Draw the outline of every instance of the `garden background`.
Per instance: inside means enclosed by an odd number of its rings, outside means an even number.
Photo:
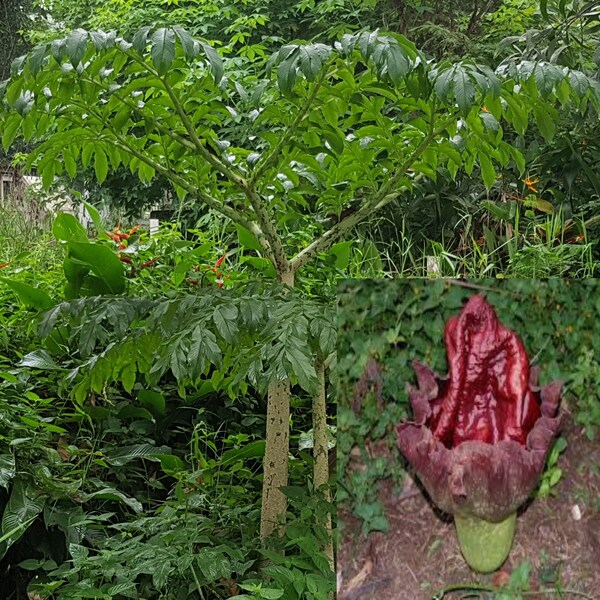
[[[51,598],[328,598],[335,588],[335,433],[337,407],[334,306],[338,278],[411,275],[590,276],[597,270],[598,144],[598,8],[595,2],[513,0],[457,7],[454,2],[321,0],[286,3],[183,0],[9,1],[0,7],[0,116],[2,195],[0,222],[0,372],[1,595],[13,599],[28,594]],[[146,218],[151,208],[166,209],[172,221],[151,237]],[[89,212],[85,229],[70,213],[55,214],[61,201]],[[39,177],[38,186],[22,187],[24,172]],[[591,356],[583,376],[595,372]]]

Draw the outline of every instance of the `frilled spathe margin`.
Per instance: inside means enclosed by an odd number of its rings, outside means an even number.
[[[446,328],[446,342],[450,374],[447,378],[438,377],[429,367],[413,361],[419,387],[408,389],[415,421],[397,426],[398,445],[417,474],[434,502],[445,512],[472,516],[494,522],[503,520],[525,502],[538,483],[550,445],[558,430],[560,419],[557,415],[562,383],[556,382],[541,387],[537,386],[538,368],[531,368],[523,346],[514,333],[500,325],[492,309],[481,296],[474,296],[458,316],[450,320]]]
[[[453,448],[448,448],[435,438],[425,422],[430,411],[429,402],[437,396],[437,383],[433,371],[418,363],[414,363],[419,382],[424,381],[425,386],[411,392],[410,397],[416,422],[402,424],[397,427],[398,443],[401,450],[416,472],[433,501],[444,511],[449,513],[468,514],[492,521],[502,520],[525,502],[538,483],[548,450],[558,430],[560,418],[555,417],[560,396],[561,383],[554,383],[538,388],[534,387],[538,369],[532,370],[531,377],[532,388],[540,393],[542,417],[538,419],[528,436],[525,447],[512,440],[491,444],[479,441],[466,441]]]

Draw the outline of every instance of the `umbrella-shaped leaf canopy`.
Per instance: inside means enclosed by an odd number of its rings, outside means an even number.
[[[449,372],[446,378],[438,377],[431,369],[415,361],[413,365],[417,376],[418,388],[409,388],[409,397],[413,410],[414,421],[397,426],[398,444],[435,503],[445,512],[470,515],[492,521],[500,521],[512,513],[526,500],[537,484],[551,443],[559,425],[558,411],[561,383],[555,382],[540,388],[536,386],[538,369],[531,368],[524,346],[515,333],[500,324],[494,311],[482,295],[476,295],[469,300],[459,315],[450,319],[446,325],[445,336]]]

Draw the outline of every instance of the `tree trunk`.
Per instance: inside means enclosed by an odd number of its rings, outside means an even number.
[[[290,390],[289,381],[277,381],[269,385],[268,395],[266,437],[264,464],[264,475],[262,497],[260,536],[264,546],[267,539],[273,532],[278,523],[284,524],[287,505],[287,499],[279,489],[288,484],[289,423],[290,407]]]
[[[265,454],[263,466],[264,477],[263,481],[261,514],[260,535],[263,546],[266,545],[267,538],[272,534],[278,523],[284,525],[287,506],[287,499],[280,489],[288,484],[289,425],[290,409],[290,384],[288,380],[273,382],[269,386],[268,393]],[[294,283],[294,271],[289,268],[277,275],[280,282],[293,287]]]
[[[315,365],[318,381],[318,387],[313,399],[313,430],[314,484],[315,491],[322,489],[326,501],[331,502],[330,490],[327,486],[329,478],[328,447],[327,415],[326,408],[325,365],[321,359],[317,358]],[[332,571],[335,571],[334,564],[334,558],[331,515],[329,513],[324,524],[328,534],[328,542],[325,551],[329,561]]]

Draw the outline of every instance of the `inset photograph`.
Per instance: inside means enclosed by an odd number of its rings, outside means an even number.
[[[595,566],[600,562],[600,363],[600,281],[521,279],[407,279],[403,280],[344,280],[338,287],[338,358],[339,380],[338,438],[338,516],[341,534],[337,566],[338,599],[411,600],[453,598],[509,599],[537,592],[547,597],[596,598],[600,577]]]

